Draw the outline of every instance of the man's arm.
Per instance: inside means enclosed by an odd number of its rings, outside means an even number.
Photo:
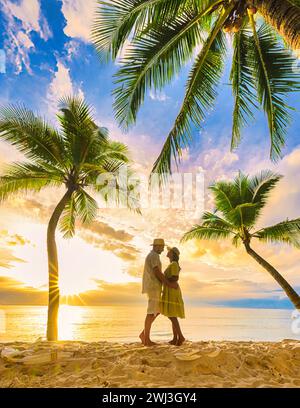
[[[158,266],[156,266],[153,270],[155,275],[159,281],[160,280],[165,285],[175,289],[179,288],[178,287],[178,283],[175,281],[171,281],[166,278],[164,274],[163,274]],[[177,279],[178,281],[178,278]]]

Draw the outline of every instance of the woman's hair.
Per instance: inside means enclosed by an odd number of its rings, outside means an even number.
[[[172,251],[172,260],[178,263],[179,261],[179,255]]]
[[[172,260],[173,262],[177,262],[179,267],[179,270],[181,270],[181,268],[179,264],[179,258],[180,256],[176,253],[171,250],[172,254]]]

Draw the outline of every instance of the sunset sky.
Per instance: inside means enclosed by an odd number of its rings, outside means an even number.
[[[58,98],[74,93],[84,97],[95,109],[96,122],[109,129],[111,138],[122,141],[129,147],[136,172],[144,176],[148,175],[179,108],[188,67],[183,67],[181,75],[160,93],[150,92],[138,116],[137,124],[126,134],[119,129],[114,119],[112,104],[113,75],[118,68],[118,64],[101,62],[89,40],[90,28],[95,4],[95,0],[27,0],[15,1],[1,0],[0,12],[1,48],[6,52],[6,72],[0,73],[0,105],[20,102],[43,115],[54,125]],[[76,237],[71,240],[63,240],[58,233],[60,268],[60,284],[65,303],[91,305],[140,303],[144,301],[141,292],[141,278],[143,263],[153,238],[162,237],[171,245],[181,246],[181,285],[186,303],[235,306],[288,307],[289,303],[277,285],[243,250],[232,247],[230,242],[211,243],[195,242],[179,245],[180,238],[197,220],[184,210],[174,209],[146,209],[141,216],[122,209],[100,209],[97,221],[88,227],[78,227]],[[286,176],[274,191],[258,225],[267,226],[280,221],[300,217],[300,129],[299,112],[295,112],[281,161],[275,165],[269,161],[269,137],[263,113],[257,113],[257,122],[245,130],[242,144],[234,153],[230,152],[231,119],[233,103],[228,80],[229,60],[216,106],[200,131],[195,131],[195,141],[185,153],[181,172],[204,172],[206,188],[213,180],[232,178],[240,168],[245,173],[253,174],[263,169],[272,169]],[[47,304],[47,274],[46,233],[47,223],[55,204],[64,191],[45,190],[37,195],[15,197],[0,206],[0,304]],[[284,246],[255,243],[254,248],[280,271],[295,288],[300,292],[300,251]],[[7,163],[22,159],[21,155],[5,142],[0,142],[0,168]],[[211,197],[205,192],[205,210],[212,210]],[[300,110],[299,95],[294,95],[290,103]],[[163,266],[168,265],[165,252],[162,256]]]

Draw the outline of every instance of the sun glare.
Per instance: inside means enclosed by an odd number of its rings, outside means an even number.
[[[113,284],[132,282],[139,280],[124,271],[124,261],[118,257],[112,252],[100,250],[102,248],[95,247],[77,236],[70,241],[67,241],[58,236],[57,241],[59,248],[59,285],[61,297],[69,298],[70,303],[82,304],[79,296],[85,292],[98,289],[99,287],[97,282],[102,281]],[[7,275],[18,280],[28,286],[41,290],[47,290],[48,284],[48,276],[47,253],[45,238],[45,226],[35,223],[27,222],[21,218],[19,223],[14,225],[16,232],[27,237],[31,244],[14,247],[14,253],[16,257],[24,261],[15,264],[14,268],[7,271]]]

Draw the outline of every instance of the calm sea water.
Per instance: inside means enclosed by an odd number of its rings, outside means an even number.
[[[287,310],[218,308],[186,307],[187,318],[181,321],[183,331],[187,339],[196,341],[203,340],[253,340],[278,341],[284,339],[300,339],[300,334],[293,333],[291,311]],[[137,337],[143,325],[145,308],[140,306],[106,306],[92,307],[66,306],[62,305],[60,309],[59,331],[61,340],[102,341],[131,342],[138,341]],[[47,312],[47,307],[31,306],[0,306],[0,342],[19,341],[32,341],[45,336],[45,327]],[[159,316],[153,326],[153,339],[159,341],[167,341],[172,335],[170,323],[167,318]]]

